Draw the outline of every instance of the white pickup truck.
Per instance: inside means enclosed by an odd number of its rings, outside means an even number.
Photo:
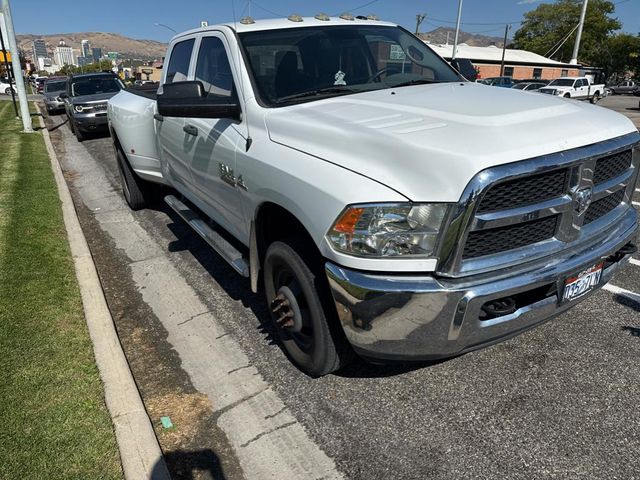
[[[554,95],[563,97],[581,100],[588,100],[595,105],[606,94],[605,84],[593,84],[589,77],[562,77],[553,80],[545,87],[538,89],[539,93]]]
[[[507,89],[494,89],[468,82],[421,41],[398,25],[347,15],[337,18],[319,15],[314,18],[291,17],[287,19],[233,22],[184,32],[171,39],[158,92],[123,90],[109,101],[108,119],[123,183],[124,196],[133,210],[145,207],[155,184],[165,185],[166,202],[241,275],[248,277],[254,293],[263,289],[285,354],[304,372],[317,377],[346,364],[354,352],[371,361],[422,360],[453,356],[512,337],[570,308],[605,283],[636,249],[637,214],[631,204],[640,158],[640,135],[628,118],[600,107]]]

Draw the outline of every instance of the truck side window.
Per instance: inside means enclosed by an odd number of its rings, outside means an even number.
[[[167,74],[165,83],[172,83],[187,80],[188,71],[192,52],[194,44],[194,39],[189,39],[175,44],[172,51],[167,69]]]
[[[207,94],[212,94],[222,96],[229,97],[235,94],[232,74],[227,54],[222,41],[216,37],[204,37],[201,42],[196,65],[195,80],[201,81]]]

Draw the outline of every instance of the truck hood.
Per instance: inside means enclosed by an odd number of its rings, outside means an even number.
[[[265,118],[270,140],[304,152],[358,173],[384,184],[414,201],[454,202],[459,199],[465,187],[475,174],[486,168],[587,145],[638,131],[626,117],[605,108],[536,93],[492,87],[471,83],[444,83],[367,92],[270,110]]]

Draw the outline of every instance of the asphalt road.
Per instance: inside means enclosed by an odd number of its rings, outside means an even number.
[[[173,310],[163,317],[152,305],[164,296],[183,295],[182,281],[206,307],[208,327],[223,329],[246,356],[249,365],[284,405],[284,409],[346,479],[471,479],[640,479],[640,305],[626,297],[602,290],[558,318],[505,343],[433,365],[374,366],[359,362],[338,374],[310,380],[289,364],[272,338],[263,296],[251,294],[248,282],[235,275],[201,240],[163,206],[131,214],[134,223],[150,235],[131,240],[132,228],[115,228],[118,221],[109,206],[121,201],[119,182],[110,139],[97,137],[85,141],[79,151],[66,126],[55,129],[65,118],[53,117],[47,121],[62,162],[126,352],[152,418],[172,393],[180,406],[193,407],[193,399],[208,396],[217,412],[216,383],[206,383],[207,370],[222,360],[205,347],[195,352],[184,347],[195,333],[178,329],[172,321]],[[249,478],[234,437],[225,428],[223,417],[201,407],[186,441],[192,451],[214,450],[211,471],[218,478]],[[151,261],[161,261],[172,275],[163,278],[165,288],[152,297],[137,266],[151,255],[134,255],[144,247],[154,252]],[[632,292],[640,292],[640,264],[627,266],[612,283]],[[602,101],[602,105],[623,109],[637,107],[638,98],[616,97]],[[177,478],[195,465],[178,456],[168,462]],[[102,197],[94,198],[81,192],[98,183],[106,186]],[[293,444],[282,444],[286,448],[304,464],[306,455]],[[173,456],[168,439],[158,432],[164,451]]]

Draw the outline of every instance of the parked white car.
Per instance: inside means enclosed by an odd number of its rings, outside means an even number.
[[[15,94],[17,91],[15,87],[15,84],[11,83],[11,84],[6,80],[2,79],[4,80],[0,80],[0,93],[7,94],[5,95],[10,95],[12,89]]]
[[[598,102],[602,97],[606,95],[606,89],[604,84],[592,84],[590,78],[586,77],[562,77],[552,81],[545,87],[538,89],[538,92],[541,93],[559,96],[566,98],[571,98],[581,100],[589,100],[594,104]]]
[[[640,162],[639,132],[626,117],[604,108],[467,82],[423,42],[395,24],[346,16],[244,21],[196,29],[176,35],[170,42],[159,90],[125,89],[108,101],[108,120],[122,179],[124,197],[133,209],[143,208],[152,196],[153,185],[162,184],[173,190],[164,200],[241,275],[249,278],[254,293],[263,287],[274,325],[286,354],[300,369],[316,377],[345,365],[353,351],[374,361],[432,359],[456,355],[512,337],[572,307],[606,282],[636,249],[637,216],[631,202]]]

